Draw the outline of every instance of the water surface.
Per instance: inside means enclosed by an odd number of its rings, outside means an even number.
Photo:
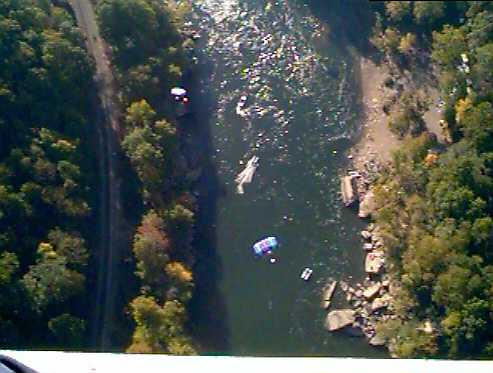
[[[224,194],[217,202],[217,215],[215,219],[215,248],[221,269],[217,285],[225,310],[217,309],[216,318],[222,318],[227,331],[227,351],[210,351],[236,355],[311,356],[352,356],[383,357],[384,353],[367,345],[365,340],[327,332],[322,326],[327,313],[320,308],[321,289],[329,279],[346,280],[354,284],[363,278],[363,255],[358,231],[364,226],[354,213],[342,207],[339,198],[339,176],[347,162],[347,156],[356,132],[356,95],[351,84],[353,73],[349,56],[326,40],[325,26],[318,21],[302,3],[293,1],[233,0],[205,0],[193,2],[198,15],[194,26],[202,28],[205,57],[214,64],[205,84],[217,99],[212,110],[210,123],[213,149],[213,159]],[[252,254],[251,244],[268,235],[276,235],[282,244],[275,254],[277,263],[271,264],[267,259],[256,259]],[[246,185],[244,195],[237,194],[234,178],[253,154],[260,158],[260,164],[252,184]],[[311,280],[305,283],[298,276],[307,265],[314,270]],[[340,291],[336,296],[334,307],[346,306]],[[237,113],[237,106],[242,96],[246,96],[246,106]]]

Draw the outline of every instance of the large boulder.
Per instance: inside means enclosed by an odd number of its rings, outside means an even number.
[[[382,268],[384,264],[384,256],[383,252],[377,251],[375,252],[371,252],[366,255],[365,264],[365,271],[368,273],[374,274],[379,273]]]
[[[326,318],[325,326],[329,331],[333,331],[341,329],[347,326],[352,325],[355,321],[355,311],[350,309],[342,309],[340,310],[336,310],[329,312]]]
[[[385,345],[385,338],[381,335],[377,333],[369,340],[369,344],[373,346],[381,346]]]
[[[370,189],[361,202],[359,207],[359,211],[358,216],[361,218],[366,218],[370,216],[376,209],[376,205],[375,196],[372,189]]]
[[[383,308],[389,307],[388,306],[391,299],[391,297],[387,294],[385,294],[381,297],[377,298],[372,302],[371,307],[372,312],[374,312]]]
[[[370,286],[364,290],[363,294],[366,299],[370,299],[374,297],[380,290],[381,288],[381,284],[378,282]]]
[[[351,206],[356,200],[357,199],[357,195],[354,190],[353,182],[353,178],[350,176],[346,176],[341,178],[341,193],[343,202],[345,206]]]

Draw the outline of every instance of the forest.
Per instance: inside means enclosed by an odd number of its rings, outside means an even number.
[[[156,0],[100,0],[96,8],[99,24],[103,36],[111,47],[112,61],[115,70],[118,89],[121,93],[120,104],[125,110],[123,149],[138,177],[140,194],[145,210],[135,234],[132,248],[136,263],[136,275],[140,281],[140,294],[130,302],[129,307],[135,326],[131,344],[126,351],[136,353],[168,353],[180,355],[195,354],[195,349],[187,331],[187,304],[192,296],[194,282],[192,270],[195,260],[194,250],[192,246],[194,215],[196,208],[195,198],[188,192],[189,184],[186,179],[186,167],[180,166],[180,135],[174,106],[169,94],[171,88],[181,83],[189,57],[187,53],[193,44],[179,33],[186,7]]]
[[[97,251],[98,237],[90,229],[98,223],[98,162],[92,150],[96,144],[94,64],[86,52],[84,39],[75,24],[75,18],[66,1],[34,0],[1,0],[0,6],[0,76],[0,344],[4,347],[78,349],[91,347],[90,325],[94,317],[91,311],[96,285],[98,258],[104,254]],[[137,177],[141,203],[145,208],[141,223],[136,227],[133,248],[136,276],[142,287],[120,317],[132,319],[135,328],[128,352],[167,352],[175,354],[193,354],[195,350],[186,330],[187,312],[186,306],[192,295],[194,254],[191,244],[194,220],[195,200],[188,192],[184,168],[177,165],[180,144],[174,109],[169,101],[169,89],[180,83],[191,41],[182,37],[178,31],[184,9],[172,8],[158,0],[106,0],[97,2],[97,14],[103,36],[111,47],[112,65],[115,72],[123,111],[124,137],[121,145]]]
[[[391,351],[399,357],[487,358],[493,357],[493,189],[493,108],[492,104],[493,54],[493,2],[387,1],[374,5],[376,13],[372,42],[381,53],[404,69],[412,69],[420,52],[428,53],[437,69],[441,96],[444,102],[443,123],[451,145],[445,147],[437,142],[435,137],[421,131],[411,131],[403,147],[394,154],[392,165],[383,174],[375,189],[380,208],[375,221],[385,231],[385,244],[392,274],[399,290],[392,304],[397,319],[383,322],[379,327],[389,340]],[[408,115],[401,120],[403,135],[419,121],[419,116]],[[428,332],[422,326],[430,322],[434,331]]]
[[[92,273],[90,257],[94,243],[88,232],[89,224],[94,224],[97,207],[95,160],[88,150],[92,146],[94,126],[90,119],[93,66],[84,49],[84,41],[75,27],[73,18],[64,7],[55,6],[49,1],[15,0],[0,0],[0,107],[0,343],[3,347],[22,346],[26,348],[35,346],[77,348],[85,344],[89,311],[83,306],[88,300]]]

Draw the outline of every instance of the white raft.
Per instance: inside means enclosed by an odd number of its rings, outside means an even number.
[[[238,174],[235,180],[235,181],[238,185],[237,186],[237,190],[238,194],[244,194],[243,184],[247,183],[251,183],[255,172],[259,164],[259,162],[258,164],[259,159],[257,156],[253,156],[247,163],[247,164],[244,170]]]

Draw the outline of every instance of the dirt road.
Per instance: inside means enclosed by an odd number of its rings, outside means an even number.
[[[93,7],[89,0],[68,0],[75,13],[78,25],[84,34],[89,53],[93,55],[96,65],[96,74],[94,78],[98,91],[100,106],[98,113],[97,128],[99,141],[97,150],[100,166],[100,220],[100,259],[97,282],[96,305],[92,334],[94,346],[106,351],[110,346],[110,339],[115,312],[115,303],[117,271],[121,256],[118,251],[120,239],[119,235],[122,218],[120,187],[120,181],[117,173],[119,141],[121,134],[119,123],[119,112],[114,87],[114,81],[111,69],[98,28]]]

